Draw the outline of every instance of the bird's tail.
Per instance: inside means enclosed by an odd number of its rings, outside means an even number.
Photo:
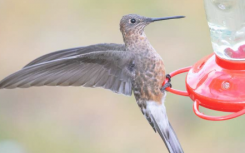
[[[149,103],[151,104],[148,103],[146,108],[148,115],[151,119],[152,125],[154,129],[158,132],[164,142],[170,153],[184,153],[184,152],[174,131],[170,123],[169,123],[164,104],[160,105],[154,102]]]

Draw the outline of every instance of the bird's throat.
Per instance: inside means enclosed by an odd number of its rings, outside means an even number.
[[[137,50],[137,51],[150,49],[152,47],[145,34],[144,33],[140,34],[137,33],[137,34],[124,35],[124,41],[126,48],[126,50],[130,51],[134,51]]]

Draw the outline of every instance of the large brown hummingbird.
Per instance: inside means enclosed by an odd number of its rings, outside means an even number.
[[[164,63],[160,56],[152,46],[148,40],[144,32],[144,27],[153,22],[163,20],[183,18],[183,16],[178,16],[159,18],[149,18],[134,14],[130,14],[122,17],[120,24],[120,30],[123,36],[124,44],[105,43],[88,46],[69,49],[53,52],[40,57],[27,64],[24,68],[3,79],[0,83],[0,88],[6,88],[10,89],[15,88],[25,88],[33,86],[75,86],[96,87],[100,87],[111,90],[117,93],[124,94],[130,96],[133,92],[138,105],[142,112],[153,128],[155,132],[157,131],[165,143],[167,148],[170,153],[184,153],[175,133],[170,123],[169,123],[164,104],[164,101],[166,94],[165,88],[172,84],[169,83],[162,87],[162,83],[166,80]]]

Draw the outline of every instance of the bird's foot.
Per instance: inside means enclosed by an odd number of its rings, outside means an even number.
[[[169,87],[172,88],[172,84],[170,83],[171,81],[171,77],[168,73],[166,76],[167,79],[168,77],[168,82],[167,82],[162,86],[160,90],[163,92],[167,90],[165,89]]]
[[[167,90],[165,89],[169,87],[172,88],[172,86],[170,82],[166,82],[168,83],[164,84],[164,86],[162,86],[160,90],[163,92]]]
[[[171,82],[171,76],[172,75],[168,74],[167,73],[166,78],[168,78],[168,82]]]

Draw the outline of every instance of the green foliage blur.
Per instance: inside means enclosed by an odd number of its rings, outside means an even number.
[[[105,42],[123,43],[121,34],[119,30],[119,22],[122,16],[126,14],[134,13],[150,17],[161,17],[179,15],[185,15],[186,19],[163,21],[149,25],[145,30],[149,40],[164,60],[167,73],[180,68],[191,65],[203,57],[213,52],[211,46],[206,18],[202,1],[192,0],[179,1],[165,0],[57,0],[0,0],[0,79],[20,69],[30,61],[44,54],[63,49]],[[118,95],[107,90],[78,87],[35,87],[26,89],[0,90],[0,153],[111,153],[168,153],[159,135],[154,132],[140,111],[133,97]],[[195,116],[192,110],[192,101],[187,97],[178,96],[168,93],[166,104],[168,114],[170,121],[173,126],[186,153],[228,153],[233,152],[240,153],[245,152],[244,146],[245,140],[244,134],[245,116],[228,121],[214,122],[203,120]],[[173,87],[184,90],[185,74],[173,78]],[[224,114],[202,109],[205,113],[213,115],[222,115]]]

